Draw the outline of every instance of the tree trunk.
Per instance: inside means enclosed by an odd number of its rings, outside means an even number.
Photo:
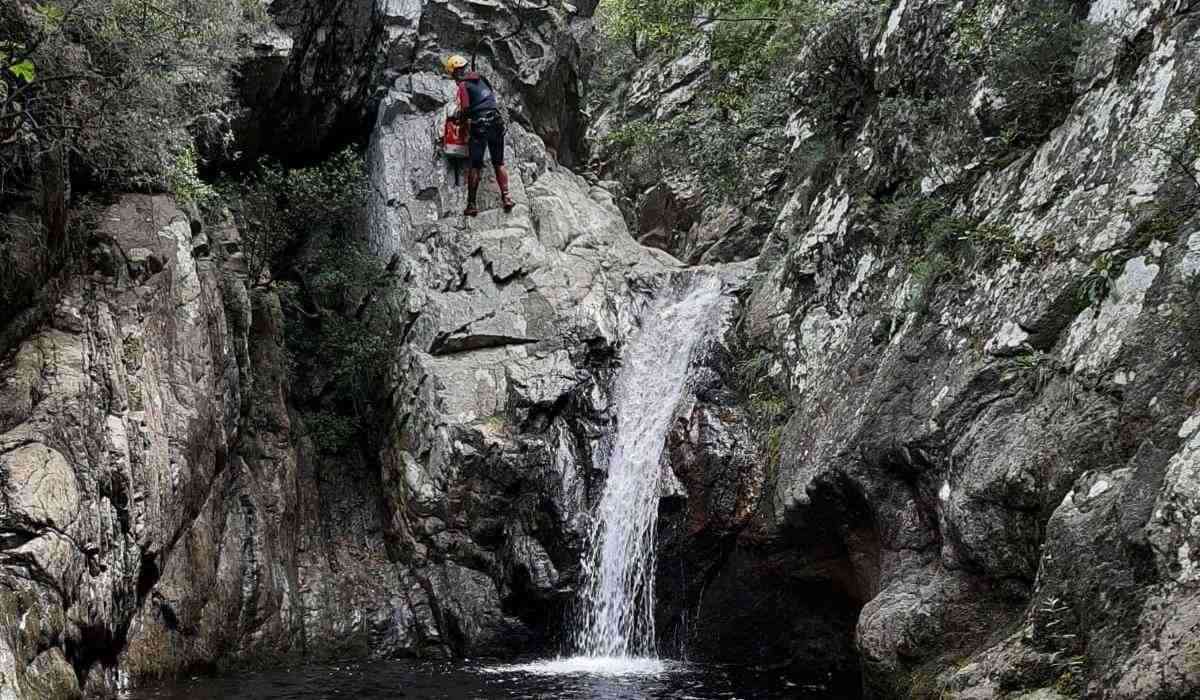
[[[69,191],[67,164],[67,155],[63,146],[57,144],[42,156],[40,166],[40,187],[42,215],[47,237],[45,264],[47,276],[53,274],[65,261],[68,243],[67,236]]]

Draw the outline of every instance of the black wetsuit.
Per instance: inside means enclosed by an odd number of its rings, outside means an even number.
[[[504,164],[504,125],[499,112],[495,93],[486,79],[473,71],[466,74],[458,83],[458,101],[461,112],[469,117],[470,123],[469,154],[471,168],[482,168],[485,149],[489,152],[493,166],[498,167]]]

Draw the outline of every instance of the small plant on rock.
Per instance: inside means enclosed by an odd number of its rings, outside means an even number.
[[[755,351],[743,350],[745,358],[735,365],[733,383],[743,398],[742,404],[746,407],[752,430],[758,443],[760,453],[764,459],[766,480],[769,485],[774,483],[778,475],[778,467],[781,456],[784,429],[792,406],[786,397],[777,389],[770,374],[775,357],[767,350],[761,347]]]
[[[1094,259],[1088,271],[1080,282],[1077,294],[1077,300],[1080,306],[1085,308],[1091,306],[1096,307],[1098,314],[1100,305],[1111,291],[1115,282],[1114,276],[1116,272],[1116,257],[1111,253],[1103,253]]]
[[[949,266],[945,256],[939,253],[936,253],[916,259],[910,270],[909,286],[905,289],[902,301],[902,307],[904,311],[912,313],[923,313],[928,310],[929,304],[937,284],[946,272]]]
[[[189,143],[180,150],[167,168],[165,175],[169,189],[180,202],[194,204],[205,209],[212,207],[219,198],[219,194],[213,186],[200,178],[198,167],[198,157],[195,147]]]
[[[884,245],[909,250],[914,255],[909,268],[909,280],[901,300],[904,311],[924,312],[935,288],[946,279],[966,279],[974,273],[1012,261],[1029,262],[1042,250],[1036,243],[1020,240],[1010,226],[986,222],[956,213],[945,201],[929,195],[912,195],[899,197],[883,205],[880,211],[879,238]]]
[[[1027,347],[1028,351],[1011,358],[1009,367],[1002,375],[1004,382],[1016,382],[1034,394],[1039,394],[1059,370],[1055,358],[1048,354]]]

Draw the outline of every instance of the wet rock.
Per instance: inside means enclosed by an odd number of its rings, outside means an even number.
[[[715,410],[700,409],[673,434],[672,450],[702,478],[675,469],[688,494],[663,503],[663,563],[676,568],[659,579],[670,600],[700,600],[681,580],[703,582],[703,603],[686,611],[694,650],[806,665],[811,642],[800,620],[832,640],[822,652],[851,673],[859,656],[865,694],[876,697],[1184,697],[1196,693],[1194,649],[1182,641],[1195,630],[1193,510],[1200,488],[1187,476],[1195,427],[1194,303],[1184,285],[1195,273],[1195,211],[1187,205],[1163,232],[1144,223],[1171,200],[1177,176],[1140,134],[1176,139],[1193,121],[1198,58],[1188,42],[1197,26],[1158,3],[1092,5],[1087,18],[1104,34],[1078,58],[1075,102],[1039,142],[1023,145],[998,160],[962,153],[962,163],[914,166],[921,172],[897,174],[879,153],[883,135],[869,114],[829,178],[815,183],[804,169],[782,175],[775,207],[754,210],[755,182],[723,202],[701,201],[685,227],[661,226],[663,185],[615,158],[600,138],[641,117],[705,116],[693,101],[706,76],[695,45],[678,55],[652,54],[597,114],[595,164],[604,176],[622,180],[634,218],[646,215],[655,244],[690,262],[726,259],[759,249],[743,243],[754,230],[767,245],[729,345],[746,349],[740,361],[760,375],[729,407],[735,413],[763,405],[768,383],[786,408],[777,433],[779,458],[749,514],[715,536],[707,525],[743,472],[736,459],[710,473],[705,454],[728,455],[724,439],[712,438],[699,450],[684,437]],[[975,268],[965,258],[948,260],[952,271],[932,285],[922,274],[922,251],[891,243],[877,209],[892,198],[872,188],[883,181],[950,198],[959,215],[1001,227],[1036,254],[1002,254]],[[911,0],[891,6],[872,42],[873,87],[882,95],[936,82],[936,67],[951,49],[936,37],[956,26],[961,8]],[[997,116],[983,105],[1006,87],[979,86],[963,124]],[[813,135],[806,114],[796,113],[787,125],[798,155]],[[776,578],[827,602],[825,610],[804,609]],[[675,602],[664,604],[663,629],[679,630],[684,616]],[[850,619],[854,637],[835,634]]]

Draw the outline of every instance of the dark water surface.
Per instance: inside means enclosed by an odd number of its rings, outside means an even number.
[[[550,668],[551,664],[487,665],[467,661],[447,662],[392,661],[309,666],[292,669],[214,678],[199,677],[173,685],[139,690],[124,696],[132,700],[275,700],[345,698],[360,700],[379,700],[395,698],[460,700],[502,698],[630,700],[644,698],[669,698],[673,700],[751,700],[839,698],[844,696],[821,687],[799,683],[776,671],[663,662],[661,669],[640,669],[626,673]]]

